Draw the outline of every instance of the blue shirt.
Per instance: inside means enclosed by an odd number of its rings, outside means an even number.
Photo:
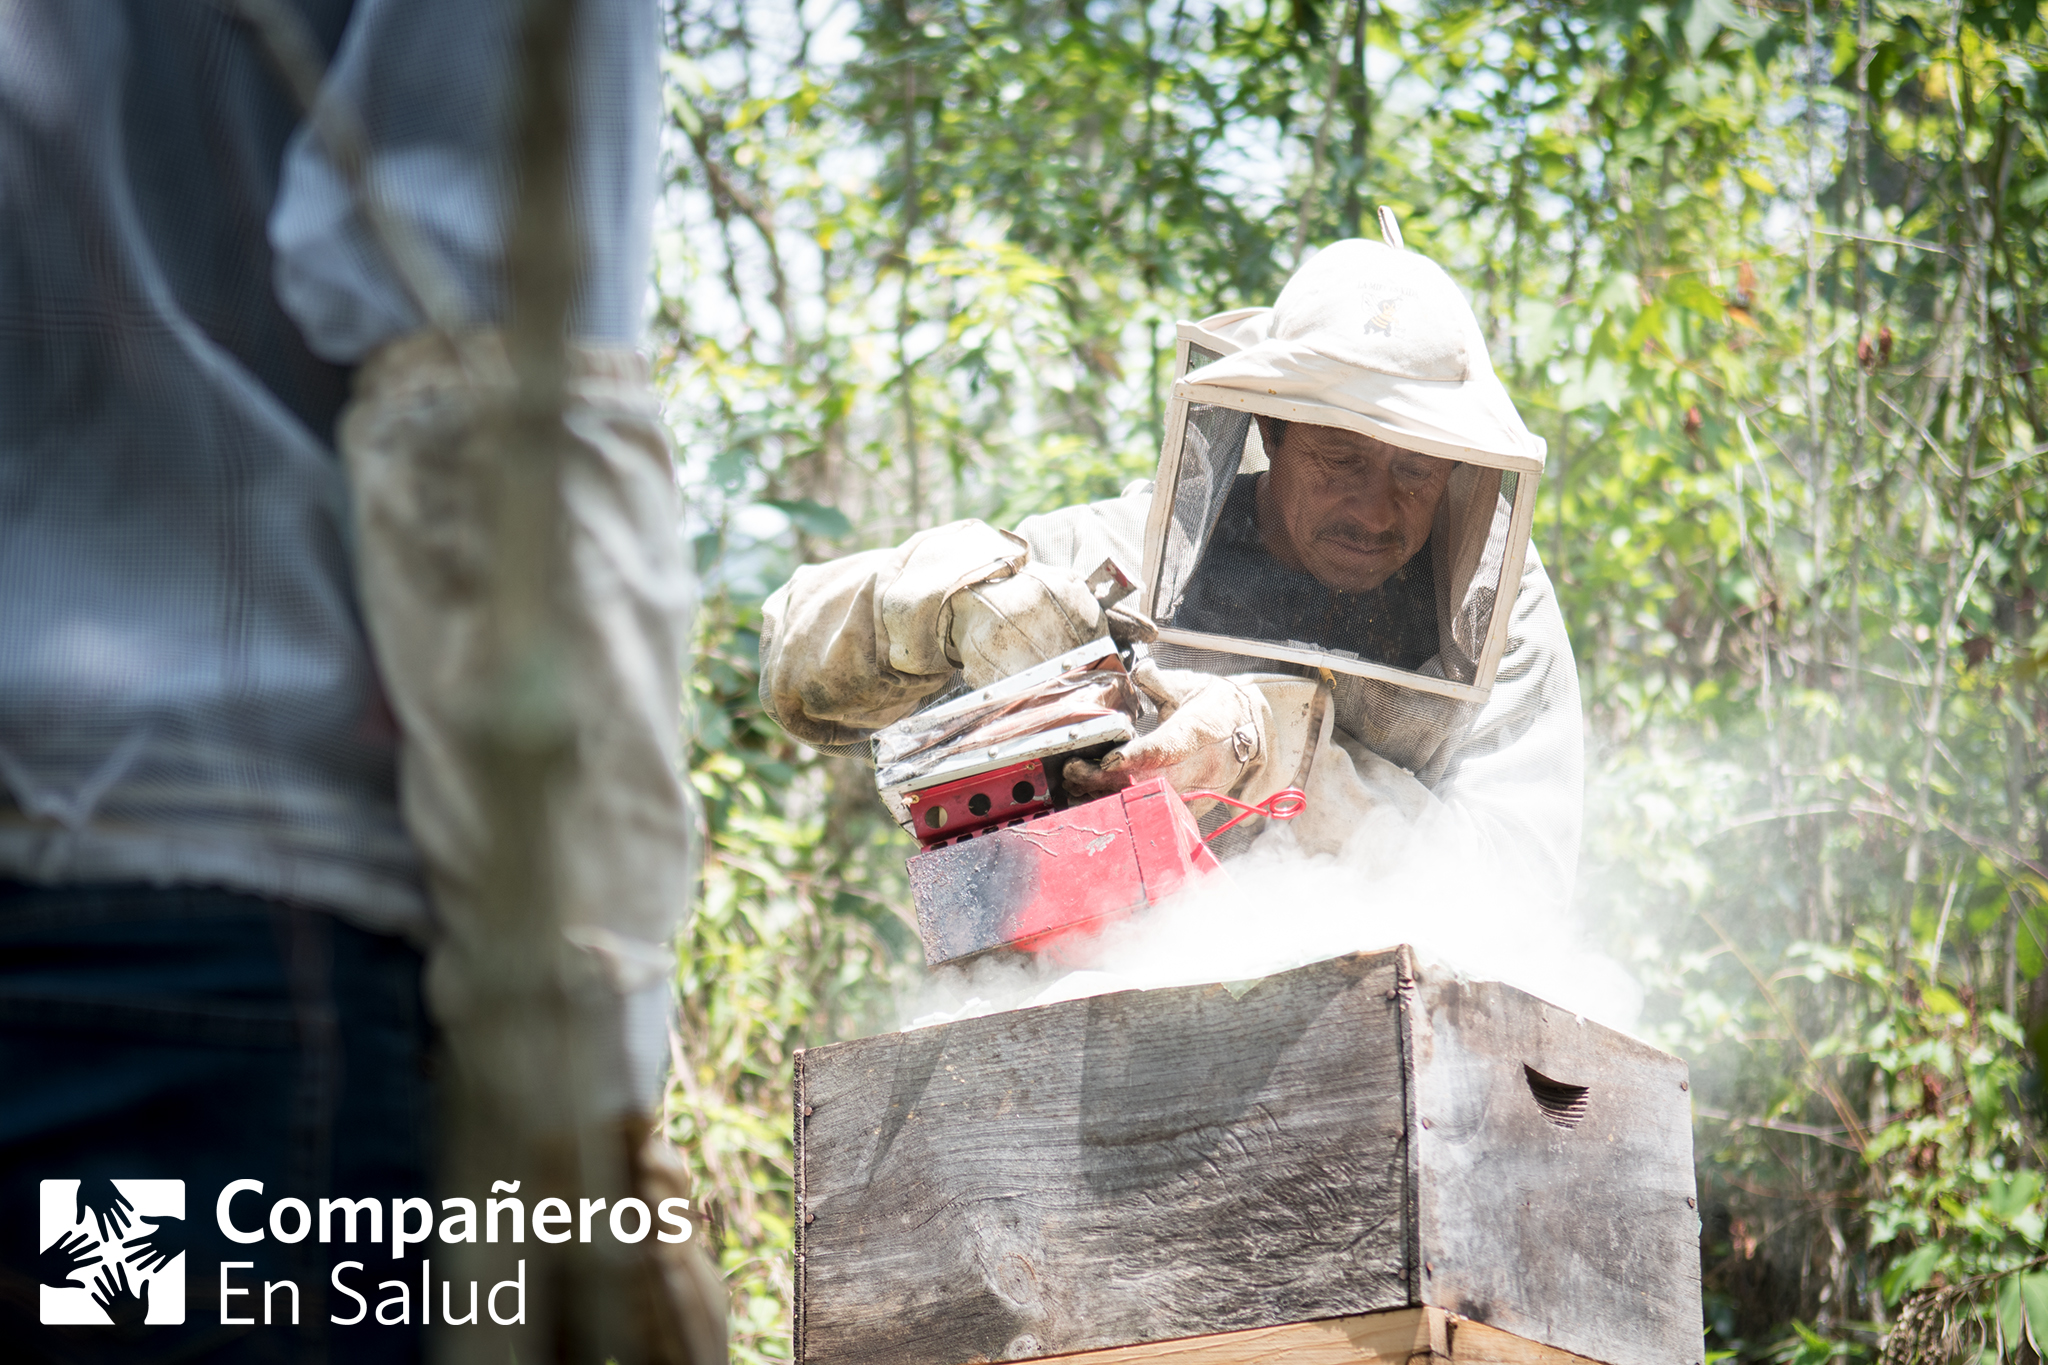
[[[511,203],[511,166],[523,5],[503,0],[359,0],[328,74],[321,99],[342,99],[358,112],[369,147],[369,181],[429,252],[473,323],[499,320],[504,302],[503,248]],[[583,0],[572,66],[574,113],[572,194],[585,266],[570,325],[583,340],[630,346],[641,336],[657,152],[660,40],[652,0]],[[282,190],[271,224],[278,294],[319,356],[354,363],[380,343],[423,325],[319,137],[310,125],[293,135],[285,160]]]
[[[0,876],[52,883],[113,880],[217,884],[334,909],[374,928],[415,930],[427,914],[416,858],[397,811],[394,726],[382,699],[353,591],[347,492],[331,440],[356,357],[414,321],[344,205],[323,201],[318,155],[253,35],[221,5],[177,0],[15,0],[0,7]],[[491,217],[506,125],[453,102],[509,89],[503,0],[294,0],[385,146],[448,172],[439,182],[400,175],[399,208],[423,221],[481,322],[495,318],[499,217]],[[588,0],[577,60],[584,90],[646,91],[645,127],[595,120],[578,130],[579,148],[610,147],[578,180],[587,247],[578,325],[602,340],[635,335],[654,172],[652,0]],[[410,47],[456,31],[480,41]]]

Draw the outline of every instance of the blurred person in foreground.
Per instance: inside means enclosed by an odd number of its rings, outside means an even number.
[[[232,1180],[263,1182],[233,1205],[240,1227],[257,1230],[278,1198],[390,1201],[434,1194],[433,1014],[460,1008],[461,981],[422,982],[437,943],[485,931],[474,878],[488,843],[455,713],[488,636],[487,416],[508,394],[478,379],[505,312],[523,7],[472,0],[285,0],[281,5],[27,0],[0,9],[0,956],[0,1320],[26,1359],[417,1360],[424,1305],[371,1320],[328,1285],[335,1262],[366,1263],[351,1282],[383,1307],[379,1280],[418,1283],[423,1253],[315,1235],[231,1245],[216,1227],[215,1199]],[[647,1125],[665,1057],[669,936],[687,900],[689,816],[677,772],[677,648],[690,606],[665,435],[636,355],[655,178],[659,38],[652,0],[582,0],[570,55],[572,194],[582,265],[570,323],[564,471],[576,774],[561,792],[562,822],[604,866],[562,869],[566,918],[618,987],[599,1090],[626,1122]],[[320,94],[360,122],[371,189],[419,242],[459,313],[459,348],[426,325],[347,179],[273,64],[283,23],[328,63]],[[138,1178],[184,1181],[182,1219],[134,1195]],[[182,1254],[185,1302],[147,1293]],[[296,1282],[292,1316],[270,1312],[261,1285]],[[253,1263],[232,1275],[247,1297],[221,1299],[224,1260]],[[75,1324],[46,1326],[53,1293]]]
[[[1564,621],[1527,530],[1545,443],[1529,432],[1494,373],[1472,308],[1440,267],[1398,246],[1350,239],[1323,249],[1296,272],[1273,307],[1238,310],[1181,327],[1185,375],[1176,385],[1159,475],[1112,500],[1031,516],[1010,533],[970,520],[922,531],[903,544],[802,568],[766,604],[761,648],[763,705],[796,739],[828,751],[854,752],[871,733],[958,687],[977,688],[1108,633],[1125,643],[1151,642],[1134,675],[1149,704],[1138,738],[1094,763],[1075,758],[1062,775],[1069,792],[1088,797],[1161,775],[1180,791],[1221,791],[1253,805],[1290,786],[1308,795],[1301,817],[1262,832],[1247,822],[1217,843],[1225,858],[1259,847],[1295,858],[1333,857],[1368,880],[1423,847],[1436,876],[1508,890],[1523,909],[1557,911],[1569,900],[1580,838],[1582,763],[1579,689]],[[1102,607],[1082,580],[1108,557],[1145,588],[1145,611]]]

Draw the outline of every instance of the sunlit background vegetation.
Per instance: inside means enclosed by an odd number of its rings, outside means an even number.
[[[2043,311],[2048,308],[2048,94],[2035,4],[1853,0],[1506,0],[1014,0],[669,0],[666,79],[669,174],[653,340],[692,498],[705,596],[694,681],[695,779],[709,822],[702,905],[687,936],[672,1131],[698,1167],[744,1360],[787,1358],[791,1225],[789,1077],[792,1050],[893,1026],[892,992],[917,971],[901,865],[910,844],[884,818],[863,765],[803,751],[765,722],[754,699],[758,604],[795,566],[965,515],[997,521],[1115,491],[1155,462],[1175,320],[1270,300],[1298,260],[1393,207],[1409,242],[1467,285],[1525,418],[1551,445],[1534,537],[1560,592],[1584,684],[1593,760],[1579,905],[1591,942],[1628,965],[1648,993],[1642,1032],[1693,1066],[1709,1349],[1757,1360],[1871,1359],[1904,1314],[1893,1357],[1949,1328],[1963,1358],[2022,1358],[2047,1327],[2039,1056],[2048,1046],[2048,797]]]

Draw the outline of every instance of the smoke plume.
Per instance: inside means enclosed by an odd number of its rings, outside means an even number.
[[[1620,1032],[1634,1029],[1643,1000],[1641,987],[1619,964],[1585,944],[1565,906],[1536,904],[1506,876],[1488,874],[1463,842],[1431,823],[1411,824],[1383,810],[1341,856],[1304,856],[1283,826],[1274,828],[1215,877],[1079,945],[1027,962],[1011,958],[974,961],[933,973],[899,1008],[903,1028],[1118,991],[1219,982],[1231,986],[1346,953],[1411,945],[1422,962],[1466,979],[1502,981]]]

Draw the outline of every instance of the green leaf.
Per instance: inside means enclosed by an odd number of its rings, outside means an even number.
[[[1639,306],[1641,295],[1641,287],[1636,276],[1627,272],[1615,272],[1604,279],[1595,294],[1593,300],[1596,306],[1607,310]]]
[[[1625,381],[1619,368],[1603,356],[1588,363],[1582,378],[1568,379],[1559,391],[1558,406],[1567,412],[1594,405],[1603,405],[1617,411],[1626,391]]]
[[[1683,32],[1688,49],[1695,55],[1702,55],[1723,26],[1726,12],[1732,9],[1724,0],[1694,0],[1683,24]]]
[[[2038,922],[2039,917],[2030,909],[2022,912],[2027,918],[2017,939],[2017,966],[2022,977],[2030,982],[2037,978],[2048,964],[2048,955],[2043,952],[2042,941],[2048,938],[2048,934],[2042,933]]]
[[[1699,272],[1688,272],[1674,277],[1666,287],[1666,296],[1686,309],[1702,316],[1718,320],[1723,316],[1725,309],[1724,300],[1716,293]]]
[[[1882,1292],[1887,1301],[1895,1302],[1926,1285],[1946,1250],[1940,1242],[1931,1242],[1918,1247],[1887,1269],[1880,1282]]]
[[[2021,1294],[2020,1277],[2013,1274],[2000,1282],[1995,1302],[1994,1315],[2003,1343],[2009,1352],[2023,1339],[2025,1331],[2025,1312]]]
[[[1622,350],[1631,356],[1637,353],[1645,341],[1661,334],[1667,315],[1665,305],[1661,302],[1653,302],[1641,310],[1622,343]]]
[[[852,523],[839,509],[807,499],[762,499],[761,503],[784,512],[795,526],[806,534],[822,539],[836,540],[853,533]]]
[[[1997,1219],[2009,1222],[2033,1204],[2042,1187],[2042,1175],[2039,1171],[2028,1170],[2014,1173],[2010,1178],[1992,1183],[1986,1188],[1985,1207]]]
[[[1967,1014],[1959,998],[1945,988],[1930,985],[1923,993],[1923,1000],[1926,1008],[1937,1015],[1958,1016]]]
[[[2043,1350],[2044,1344],[2048,1344],[2048,1272],[2032,1272],[2018,1277],[2020,1298],[2024,1309],[2028,1335],[2037,1352]]]
[[[1768,22],[1747,16],[1729,0],[1695,0],[1683,24],[1683,30],[1688,48],[1696,56],[1703,54],[1721,29],[1725,28],[1739,36],[1754,37],[1769,28]]]

